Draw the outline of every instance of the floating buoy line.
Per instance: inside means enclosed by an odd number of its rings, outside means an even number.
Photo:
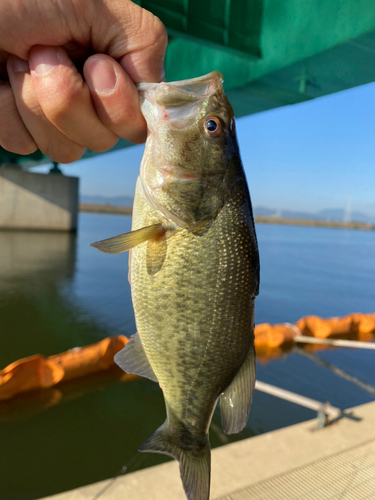
[[[302,318],[294,324],[287,323],[272,325],[267,323],[256,325],[255,330],[255,344],[258,359],[262,360],[279,356],[284,351],[290,349],[296,344],[310,344],[310,349],[315,350],[320,350],[329,346],[359,348],[375,349],[375,344],[371,342],[375,339],[375,313],[369,314],[353,313],[343,317],[321,318],[317,316],[307,316]]]
[[[114,366],[114,355],[125,346],[129,339],[122,335],[105,338],[97,343],[83,347],[77,347],[63,353],[47,357],[38,354],[15,361],[0,371],[0,400],[8,400],[21,393],[38,389],[46,389],[67,381],[84,377],[99,372],[106,371]],[[343,347],[375,349],[373,341],[375,337],[375,313],[369,314],[352,313],[347,316],[324,319],[316,316],[307,316],[302,318],[295,324],[288,323],[272,325],[267,323],[256,325],[255,330],[255,344],[258,358],[261,362],[281,355],[291,349],[296,345],[306,344],[308,351],[319,350],[329,347]],[[131,380],[137,376],[123,374],[122,380]],[[371,387],[368,392],[373,393]]]

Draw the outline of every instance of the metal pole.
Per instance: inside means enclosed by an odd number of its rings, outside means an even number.
[[[322,344],[333,345],[333,346],[354,348],[369,349],[375,350],[375,343],[367,342],[355,341],[336,339],[325,338],[325,339],[300,335],[293,338],[294,342],[299,343]]]
[[[333,407],[328,403],[323,403],[297,394],[257,380],[255,384],[255,389],[260,391],[274,396],[315,411],[318,413],[323,409],[324,413],[334,419],[339,418],[342,414],[341,409]]]

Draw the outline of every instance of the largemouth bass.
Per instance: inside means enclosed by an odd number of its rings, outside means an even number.
[[[233,111],[224,93],[221,73],[213,72],[203,77],[178,82],[139,85],[141,106],[149,131],[134,200],[132,232],[92,244],[100,251],[117,253],[131,249],[129,277],[138,333],[115,357],[116,363],[127,372],[147,377],[159,383],[164,395],[167,417],[165,422],[139,450],[170,455],[179,461],[181,478],[188,500],[208,500],[210,487],[210,449],[208,433],[213,412],[219,399],[224,433],[232,434],[241,431],[247,423],[255,381],[254,320],[254,302],[259,286],[259,258],[249,193],[236,139]]]

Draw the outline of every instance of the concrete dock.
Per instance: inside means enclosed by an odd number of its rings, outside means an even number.
[[[317,430],[317,420],[312,420],[221,447],[212,451],[212,460],[211,500],[248,500],[311,499],[326,500],[341,499],[354,500],[375,498],[375,401],[346,411],[346,416],[326,428]],[[49,497],[50,500],[130,500],[186,500],[182,489],[177,462],[171,462],[121,476],[114,480],[107,480]]]

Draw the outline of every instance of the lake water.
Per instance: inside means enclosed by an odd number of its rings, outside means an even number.
[[[165,414],[162,396],[157,385],[147,380],[121,381],[117,369],[106,373],[58,386],[49,390],[22,395],[0,405],[0,500],[25,500],[34,499],[114,476],[127,464],[130,471],[165,461],[165,456],[137,454],[137,448],[164,420]],[[39,353],[46,356],[95,342],[108,335],[123,334],[129,336],[136,331],[127,276],[127,255],[105,255],[89,247],[89,243],[130,230],[131,218],[126,216],[91,214],[80,214],[78,234],[19,232],[0,232],[0,369],[19,358]],[[257,229],[261,258],[261,291],[256,303],[256,323],[294,322],[304,315],[316,314],[323,317],[342,316],[352,312],[375,312],[375,232],[275,225],[258,225]],[[337,366],[367,383],[375,385],[374,351],[347,349],[332,349],[318,352],[313,359],[296,350],[275,359],[258,363],[258,379],[344,409],[374,400],[369,393],[317,363],[316,358]],[[229,438],[220,431],[220,414],[215,412],[210,434],[213,447],[312,418],[313,412],[256,391],[248,427],[239,435]]]

